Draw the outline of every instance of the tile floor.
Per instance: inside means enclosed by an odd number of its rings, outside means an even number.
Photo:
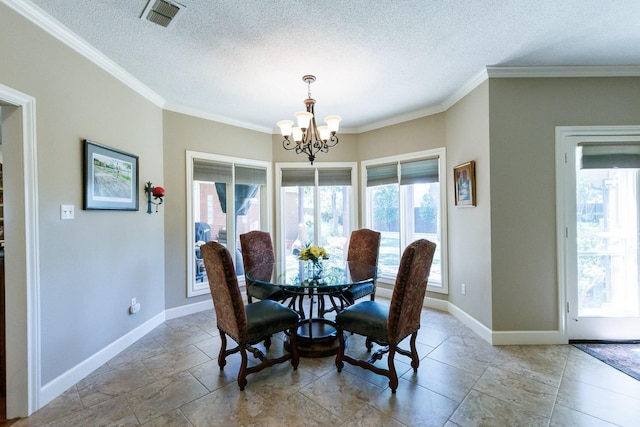
[[[235,426],[449,426],[637,426],[640,422],[640,382],[604,364],[571,346],[490,346],[450,314],[424,308],[422,315],[422,327],[418,336],[421,365],[415,375],[404,356],[395,359],[402,379],[395,395],[388,390],[386,378],[347,364],[341,374],[336,371],[333,357],[314,359],[302,358],[298,370],[294,372],[288,362],[249,376],[245,392],[239,391],[236,383],[239,355],[231,356],[223,372],[219,370],[216,359],[220,343],[213,310],[167,321],[30,417],[19,421],[13,426]],[[350,336],[348,352],[353,355],[364,354],[364,340],[357,336]],[[282,352],[281,336],[274,340],[270,354]]]

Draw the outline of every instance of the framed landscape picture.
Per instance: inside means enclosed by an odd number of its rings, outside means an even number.
[[[476,193],[475,170],[475,161],[471,161],[454,167],[455,206],[476,206]]]
[[[83,174],[84,188],[84,201],[83,210],[139,210],[138,179],[138,157],[88,140],[84,140]]]

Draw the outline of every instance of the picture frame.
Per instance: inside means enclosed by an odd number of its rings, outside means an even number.
[[[463,207],[467,206],[468,207],[476,206],[476,190],[475,167],[475,161],[470,161],[454,167],[453,173],[454,179],[455,205]]]
[[[83,172],[84,201],[83,210],[124,210],[135,211],[139,210],[139,179],[138,175],[139,161],[138,156],[131,154],[84,139]]]

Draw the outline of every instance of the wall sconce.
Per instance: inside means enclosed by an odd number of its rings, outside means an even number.
[[[158,212],[158,205],[163,204],[163,198],[165,195],[165,191],[163,187],[157,186],[155,188],[151,182],[147,182],[145,188],[145,192],[147,193],[148,203],[148,208],[147,213],[150,214],[152,213],[152,204],[157,206],[155,212]],[[152,201],[152,196],[155,201]]]

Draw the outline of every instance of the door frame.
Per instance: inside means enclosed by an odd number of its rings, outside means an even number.
[[[0,84],[0,102],[12,107],[17,107],[20,115],[11,127],[22,158],[22,164],[18,165],[20,182],[15,185],[16,193],[23,191],[17,198],[21,201],[20,206],[15,206],[15,218],[16,230],[11,241],[12,248],[7,248],[6,255],[13,255],[18,262],[6,267],[6,283],[25,284],[7,289],[6,300],[6,317],[12,321],[6,323],[7,349],[7,395],[6,400],[7,418],[26,417],[40,408],[41,373],[40,352],[40,300],[38,202],[38,192],[36,144],[36,103],[34,98],[9,87]]]
[[[568,214],[569,197],[575,193],[575,167],[568,168],[567,164],[570,156],[567,151],[567,145],[576,138],[583,138],[587,139],[598,138],[605,140],[626,137],[640,137],[640,125],[620,125],[618,126],[556,126],[556,133],[556,203],[557,245],[558,294],[559,308],[559,329],[562,342],[568,343],[569,339],[568,332],[568,324],[570,320],[569,299],[569,281],[568,258],[572,252],[568,237],[575,232],[575,211],[572,216]]]

